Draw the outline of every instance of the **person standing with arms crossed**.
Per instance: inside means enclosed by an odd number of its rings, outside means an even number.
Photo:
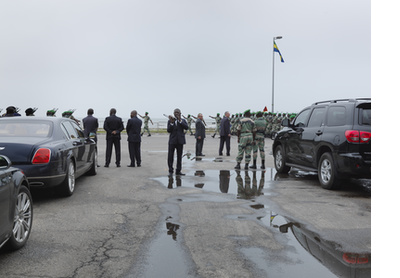
[[[188,130],[188,126],[187,121],[181,118],[181,111],[177,107],[174,111],[174,116],[170,115],[167,125],[167,131],[170,135],[169,134],[168,151],[168,160],[169,176],[172,176],[174,170],[173,166],[175,149],[177,152],[176,175],[185,175],[181,171],[182,165],[182,161],[183,145],[186,144],[185,135],[184,130]]]
[[[120,134],[124,129],[123,122],[121,118],[116,116],[116,109],[112,108],[110,111],[110,116],[106,118],[104,124],[103,129],[107,132],[106,139],[107,143],[106,144],[106,158],[105,167],[109,167],[111,159],[112,153],[112,147],[115,146],[116,159],[116,163],[117,167],[120,167],[121,153],[120,142],[121,138]]]
[[[128,137],[128,147],[130,158],[131,163],[127,166],[130,167],[135,167],[135,161],[137,166],[137,167],[141,167],[141,132],[142,120],[141,120],[136,116],[138,115],[136,110],[132,110],[130,117],[131,116],[127,123],[126,130]]]
[[[225,142],[226,142],[226,155],[229,156],[230,156],[230,140],[231,136],[230,119],[229,121],[230,113],[227,111],[226,111],[222,120],[221,119],[220,130],[220,140],[219,155],[223,156],[223,150]]]
[[[203,116],[200,112],[197,117],[196,124],[195,123],[196,129],[195,134],[196,142],[196,146],[195,148],[196,152],[196,156],[204,156],[204,154],[202,152],[204,140],[206,136],[205,126],[203,122]]]

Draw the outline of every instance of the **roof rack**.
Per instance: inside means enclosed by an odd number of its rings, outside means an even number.
[[[342,99],[331,100],[316,102],[311,105],[317,105],[325,103],[330,103],[347,102],[354,102],[362,100],[369,100],[370,102],[371,98],[369,97],[362,97],[358,98],[344,99]]]

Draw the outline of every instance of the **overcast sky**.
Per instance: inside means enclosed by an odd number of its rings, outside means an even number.
[[[261,0],[109,0],[59,0],[25,1],[2,1],[0,9],[0,75],[1,109],[13,104],[24,112],[27,107],[38,107],[37,115],[45,115],[46,110],[58,107],[60,112],[71,108],[76,109],[75,116],[85,116],[88,107],[94,108],[96,117],[106,117],[111,107],[116,107],[118,115],[125,117],[135,108],[140,113],[149,112],[152,118],[161,118],[163,113],[169,114],[178,106],[184,114],[202,113],[207,117],[228,110],[235,113],[249,108],[256,111],[266,107],[271,111],[272,73],[272,41],[274,36],[283,36],[277,43],[286,63],[280,63],[279,55],[275,53],[275,112],[297,112],[314,101],[371,95],[371,2],[364,0],[289,0],[283,1]]]

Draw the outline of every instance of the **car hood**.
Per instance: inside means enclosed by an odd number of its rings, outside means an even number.
[[[30,164],[37,146],[44,144],[50,140],[49,138],[35,138],[7,137],[0,137],[0,154],[8,157],[11,161],[13,165],[24,164]]]

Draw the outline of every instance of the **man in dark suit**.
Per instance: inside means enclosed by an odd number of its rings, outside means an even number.
[[[136,110],[131,111],[131,117],[128,121],[127,123],[126,130],[128,137],[128,146],[131,163],[127,166],[130,167],[135,167],[135,160],[138,168],[139,167],[141,166],[141,132],[142,120],[141,120],[136,116],[138,115]]]
[[[97,136],[98,124],[98,120],[97,118],[93,116],[94,112],[94,111],[91,107],[87,112],[87,117],[83,118],[82,123],[83,121],[84,133],[84,134],[86,138],[92,136],[94,141],[97,142]]]
[[[203,120],[203,116],[200,112],[197,117],[196,123],[195,125],[196,129],[195,133],[196,143],[195,151],[196,149],[196,156],[204,156],[204,154],[202,152],[204,140],[205,136],[206,138],[206,133],[205,126]]]
[[[230,156],[230,142],[231,134],[229,116],[230,118],[230,113],[227,111],[226,111],[220,125],[220,140],[219,155],[223,155],[224,142],[225,143],[226,141],[226,146],[227,156]]]
[[[186,143],[184,130],[188,130],[188,125],[185,119],[181,119],[181,112],[178,108],[174,110],[174,116],[170,116],[167,125],[167,129],[168,133],[170,133],[169,137],[168,148],[168,161],[169,175],[172,176],[174,168],[173,169],[174,154],[176,148],[177,155],[176,175],[185,175],[181,173],[182,164],[182,160],[183,146]]]
[[[104,129],[107,133],[106,138],[107,143],[106,148],[106,158],[105,167],[109,167],[110,162],[111,160],[112,150],[113,144],[115,148],[116,158],[116,163],[117,167],[120,167],[121,152],[120,143],[121,138],[120,133],[124,130],[124,126],[121,118],[116,116],[116,109],[112,108],[110,111],[110,116],[105,119],[104,125]]]

